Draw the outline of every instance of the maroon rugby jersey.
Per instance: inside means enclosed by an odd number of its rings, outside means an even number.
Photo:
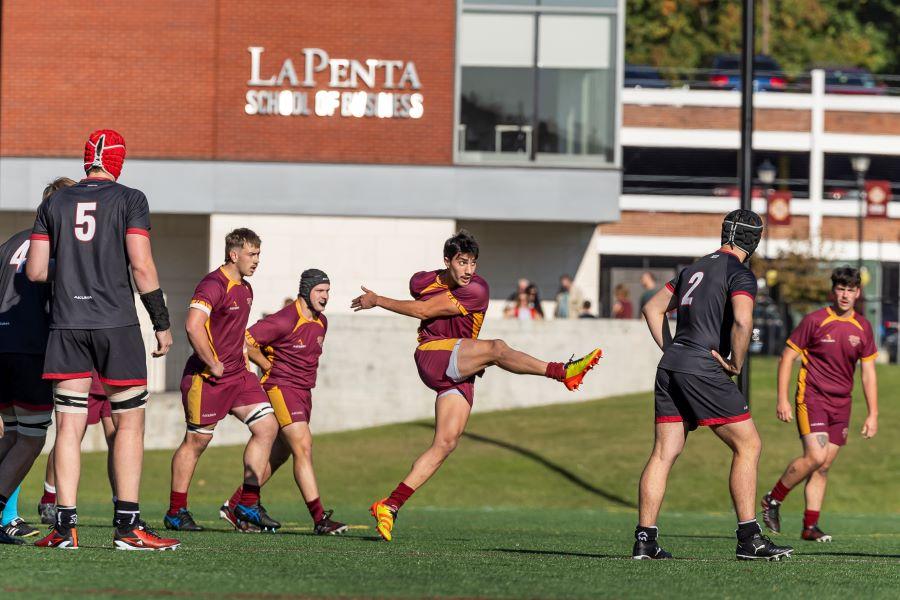
[[[798,388],[806,401],[819,400],[834,406],[843,406],[849,403],[854,381],[853,381],[857,360],[875,360],[877,354],[872,327],[866,318],[854,312],[849,317],[839,317],[829,306],[808,314],[791,334],[786,344],[801,355],[802,365],[798,380]]]
[[[467,338],[477,338],[489,303],[489,286],[483,278],[475,274],[467,285],[451,289],[440,277],[442,270],[415,273],[410,280],[410,293],[415,300],[424,301],[438,294],[446,294],[460,310],[459,314],[449,317],[440,317],[421,321],[418,331],[418,342],[422,343],[438,339]]]
[[[327,329],[327,319],[321,314],[315,320],[308,320],[302,315],[299,300],[289,305],[259,321],[247,330],[246,336],[248,344],[262,348],[272,364],[272,368],[264,376],[262,381],[273,385],[295,387],[309,390],[315,387],[318,366]]]
[[[217,359],[224,364],[223,378],[246,369],[246,360],[243,352],[244,348],[245,333],[253,298],[253,292],[249,283],[243,279],[236,281],[229,278],[221,267],[203,278],[196,288],[190,303],[190,308],[196,308],[206,313],[209,317],[206,323],[206,328],[210,344]],[[207,371],[207,367],[197,355],[193,354],[188,360],[185,372],[203,373]]]

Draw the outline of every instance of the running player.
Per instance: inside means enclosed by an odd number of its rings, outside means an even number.
[[[443,252],[444,269],[417,273],[410,279],[410,290],[413,300],[396,300],[378,295],[362,286],[364,294],[354,299],[350,305],[356,311],[378,307],[421,320],[415,359],[422,382],[436,392],[435,411],[435,435],[431,446],[415,462],[410,472],[387,498],[375,502],[369,509],[376,520],[378,533],[387,541],[391,540],[393,526],[399,510],[412,494],[430,478],[455,448],[465,428],[474,400],[475,376],[481,376],[487,367],[496,366],[511,373],[544,376],[562,382],[570,390],[577,389],[585,375],[599,360],[602,351],[597,348],[578,360],[566,362],[544,362],[510,347],[501,340],[479,340],[478,336],[489,301],[488,283],[475,273],[480,248],[473,236],[464,230],[445,241]]]
[[[55,259],[50,331],[42,377],[53,382],[57,417],[56,468],[58,507],[56,524],[50,534],[36,544],[43,547],[78,548],[76,501],[80,472],[80,445],[86,425],[92,369],[97,371],[107,391],[117,431],[114,448],[116,491],[114,547],[124,550],[162,550],[178,548],[178,540],[158,537],[140,518],[139,493],[143,452],[144,410],[147,400],[145,351],[134,302],[133,278],[156,332],[157,348],[153,356],[165,355],[172,343],[168,314],[152,256],[148,202],[143,192],[116,183],[125,157],[124,139],[112,129],[93,132],[85,144],[84,165],[87,178],[72,187],[61,189],[39,207],[26,262],[26,274],[31,281],[50,280],[50,259]]]
[[[309,425],[312,407],[311,390],[315,387],[318,366],[328,325],[323,312],[329,299],[330,283],[327,275],[319,269],[308,269],[301,274],[298,297],[279,311],[260,320],[247,331],[248,356],[264,373],[261,381],[275,412],[281,431],[272,451],[264,483],[289,457],[293,455],[294,477],[312,518],[314,533],[318,535],[340,534],[347,530],[347,525],[331,519],[333,511],[324,509],[319,494],[312,461],[312,436]],[[240,500],[241,492],[240,486],[222,509],[222,517],[227,518],[229,509],[233,512]]]
[[[655,444],[641,478],[639,490],[639,516],[632,556],[636,559],[667,559],[673,556],[659,547],[657,521],[670,470],[685,444],[689,432],[700,426],[708,426],[733,452],[730,480],[730,489],[738,523],[736,557],[743,560],[757,559],[776,560],[791,553],[791,547],[779,547],[763,536],[754,512],[757,467],[761,443],[747,403],[730,377],[740,373],[746,357],[752,328],[753,307],[757,288],[754,276],[745,263],[759,245],[763,227],[760,217],[751,211],[737,210],[728,214],[723,223],[720,248],[685,268],[646,303],[642,311],[654,339],[664,353],[657,370],[655,386]],[[670,339],[666,313],[677,308],[677,325],[674,339]]]
[[[30,230],[24,230],[16,234],[0,246],[0,413],[2,417],[2,437],[0,441],[0,510],[16,509],[18,487],[43,447],[53,408],[52,386],[41,378],[50,322],[49,305],[51,290],[48,284],[30,282],[25,273],[26,258],[30,244]],[[15,537],[34,535],[38,532],[17,518],[3,523],[4,527],[0,532],[0,543],[24,543]],[[43,197],[44,202],[58,190],[76,184],[73,180],[63,177],[55,180],[44,189]]]
[[[249,370],[244,352],[246,329],[253,298],[252,288],[245,278],[253,275],[259,263],[261,239],[250,229],[236,229],[225,237],[225,264],[202,278],[193,295],[185,326],[194,353],[186,363],[181,384],[187,431],[172,460],[172,481],[169,510],[164,517],[165,528],[174,530],[201,531],[188,508],[188,491],[197,462],[213,437],[215,425],[230,413],[247,424],[251,435],[244,453],[244,480],[241,497],[229,521],[237,527],[240,520],[260,530],[274,531],[281,525],[269,516],[260,503],[260,489],[278,427],[271,405],[258,380]]]
[[[777,533],[781,530],[779,508],[789,491],[805,480],[805,509],[803,521],[802,540],[828,542],[833,538],[819,529],[818,522],[826,490],[828,472],[840,449],[847,441],[851,408],[851,396],[856,363],[861,362],[861,380],[868,411],[861,433],[865,439],[875,437],[878,425],[877,384],[875,362],[877,355],[873,331],[869,321],[853,310],[861,292],[859,271],[849,267],[839,267],[831,275],[833,299],[832,305],[808,314],[789,337],[778,368],[777,385],[778,397],[776,413],[780,421],[789,422],[794,418],[787,398],[792,365],[798,357],[802,361],[795,396],[797,426],[803,448],[803,455],[793,460],[773,488],[762,500],[763,519],[768,528]]]
[[[107,447],[107,472],[112,494],[112,502],[114,506],[116,501],[114,470],[114,459],[112,453],[114,447],[115,427],[112,417],[109,400],[104,387],[96,373],[92,373],[92,382],[88,398],[88,415],[87,422],[88,426],[99,424],[102,426]],[[49,453],[45,472],[44,491],[38,505],[38,512],[42,523],[49,524],[54,524],[56,519],[56,499],[54,449]]]

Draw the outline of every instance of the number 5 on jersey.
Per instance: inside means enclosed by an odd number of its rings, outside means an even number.
[[[688,282],[693,285],[691,285],[687,292],[681,300],[680,305],[691,305],[693,300],[691,295],[695,290],[701,283],[705,274],[701,271],[698,271],[692,275]]]
[[[78,240],[84,242],[92,241],[96,231],[96,218],[90,213],[96,210],[97,202],[81,202],[76,205],[75,225],[73,229]]]

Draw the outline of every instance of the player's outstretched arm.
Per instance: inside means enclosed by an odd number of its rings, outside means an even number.
[[[789,399],[789,387],[793,363],[801,355],[789,346],[786,346],[781,356],[777,371],[777,396],[776,415],[779,420],[786,422],[791,422],[793,418],[793,414]]]
[[[152,255],[150,240],[146,235],[134,234],[126,234],[126,250],[131,268],[134,281],[145,307],[150,315],[154,328],[157,341],[157,350],[151,354],[155,357],[165,356],[173,342],[169,321],[168,313],[159,283],[158,274]]]
[[[753,314],[754,298],[743,294],[738,294],[731,297],[734,320],[731,331],[731,356],[727,359],[723,358],[717,351],[713,350],[712,354],[729,375],[739,375],[747,355],[753,323]]]
[[[373,308],[377,306],[396,313],[421,320],[425,320],[433,318],[454,316],[460,314],[460,308],[451,298],[448,294],[438,294],[425,301],[407,300],[397,300],[378,295],[365,287],[361,286],[364,293],[351,301],[351,308],[356,312]]]
[[[878,425],[877,421],[878,415],[877,380],[875,364],[875,360],[863,360],[861,368],[861,377],[863,388],[868,410],[868,415],[861,430],[861,434],[867,439],[876,436]]]
[[[31,239],[28,250],[25,266],[26,277],[33,282],[47,282],[49,277],[50,253],[50,244],[48,240],[44,239]]]
[[[676,308],[677,298],[667,287],[663,287],[643,306],[642,313],[646,321],[654,340],[663,351],[671,340],[671,333],[669,329],[666,314],[670,311]]]

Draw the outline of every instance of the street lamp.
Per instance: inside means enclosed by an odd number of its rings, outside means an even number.
[[[870,157],[863,155],[857,155],[850,158],[852,168],[856,175],[859,203],[857,219],[858,247],[858,269],[861,274],[863,263],[863,222],[866,206],[865,177],[870,165]]]
[[[768,229],[768,213],[769,209],[768,204],[777,172],[776,167],[767,159],[757,167],[757,172],[758,178],[765,188],[764,192],[766,201],[766,224]],[[770,231],[766,231],[764,251],[765,256],[768,260],[768,242]]]

